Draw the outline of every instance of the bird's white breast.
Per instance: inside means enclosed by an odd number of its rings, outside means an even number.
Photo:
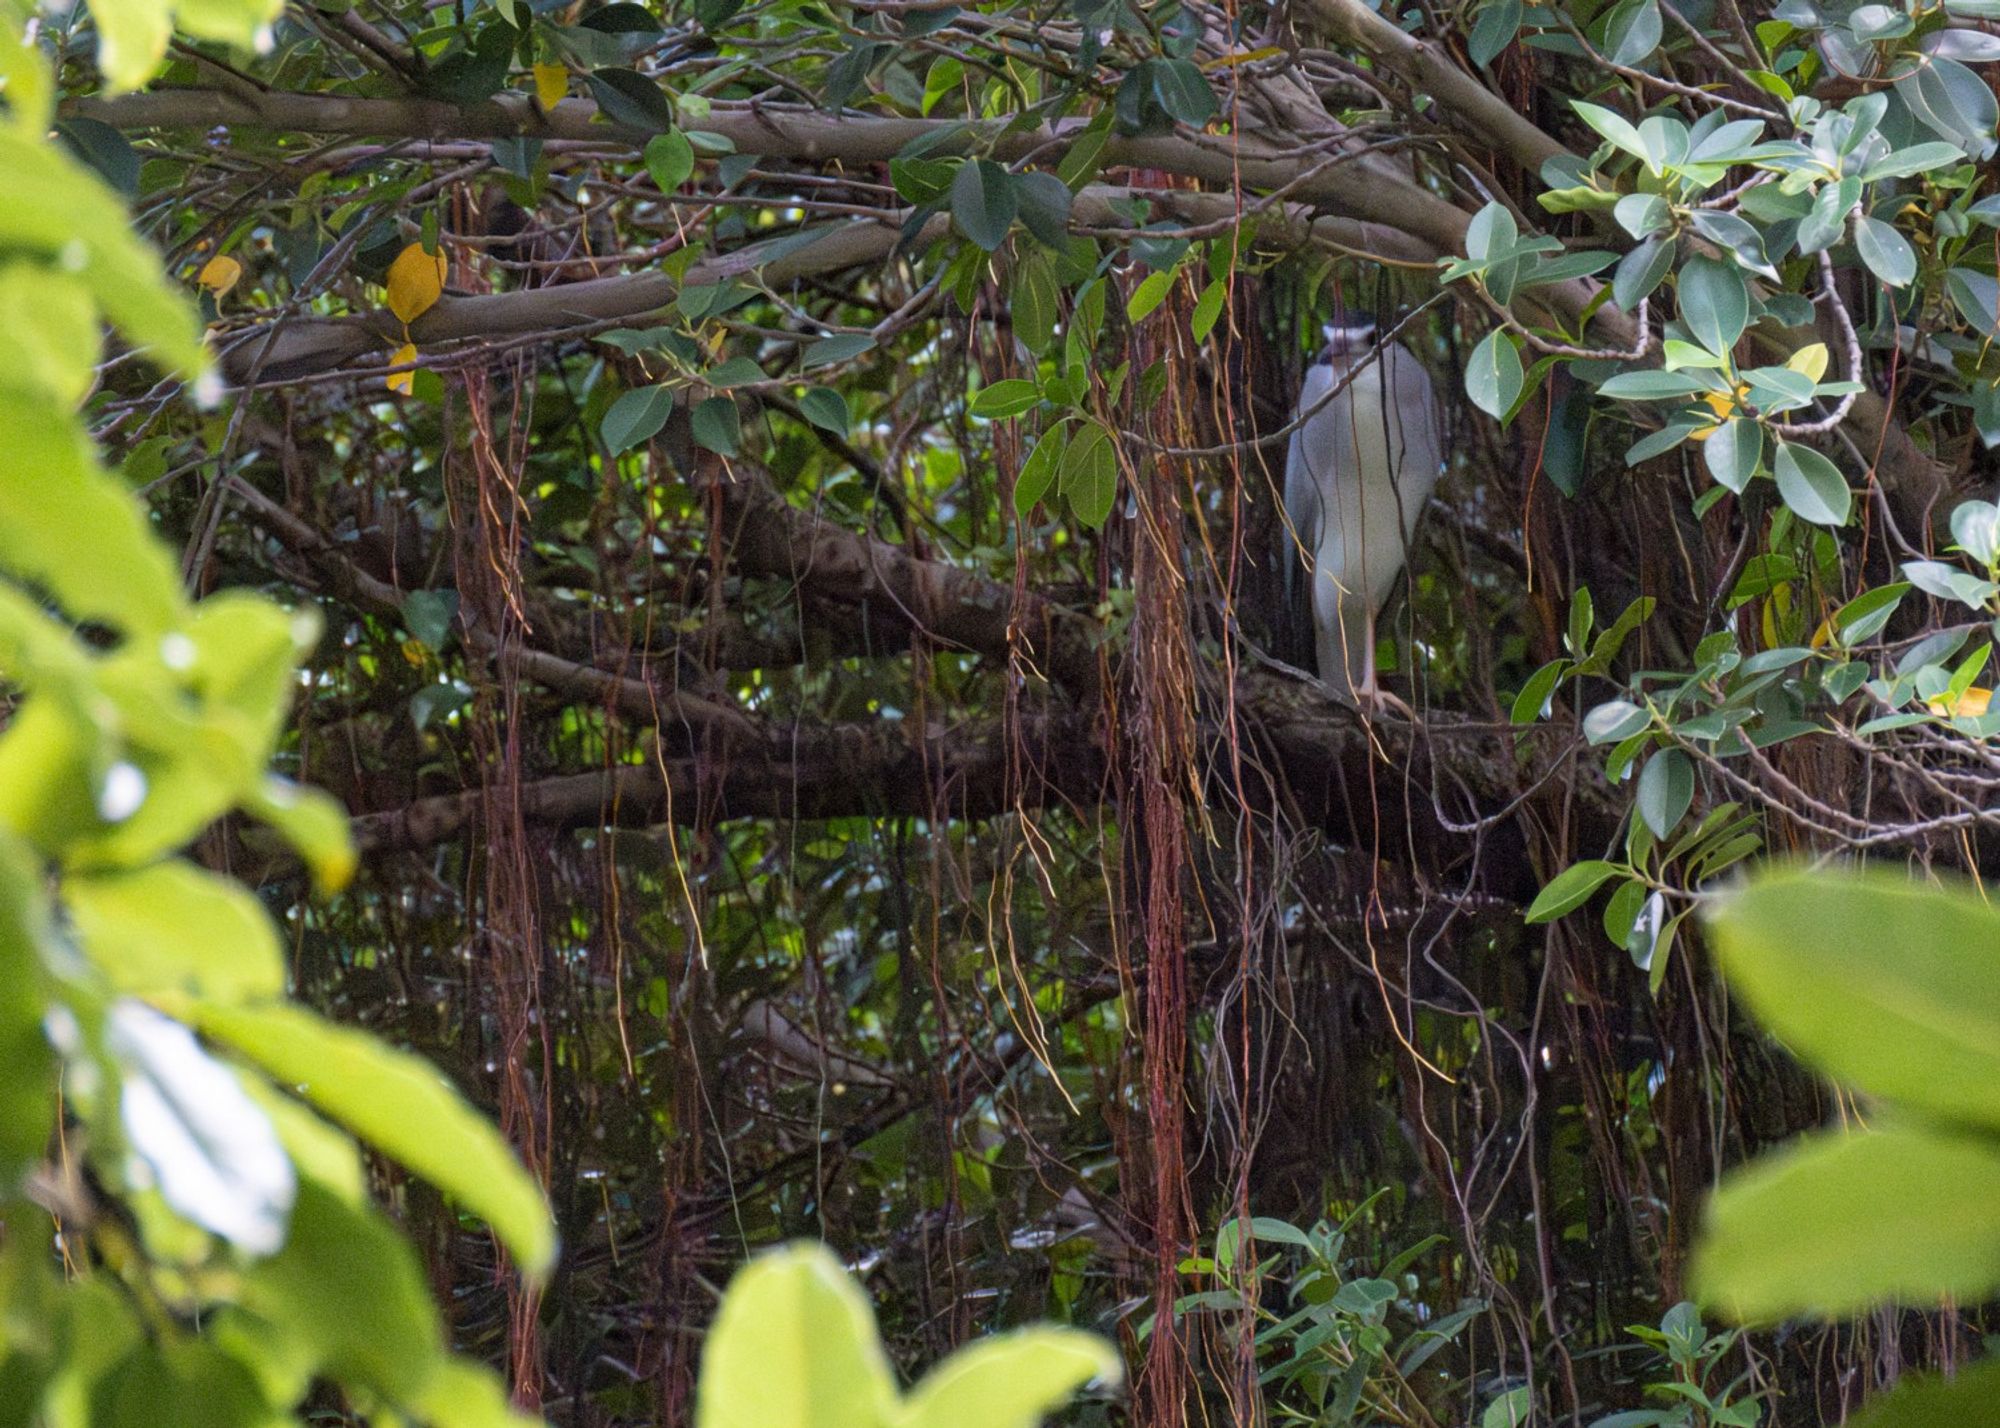
[[[1286,503],[1297,511],[1309,480],[1319,517],[1316,531],[1300,530],[1316,557],[1315,606],[1332,603],[1322,583],[1329,575],[1348,599],[1357,599],[1372,613],[1386,601],[1405,562],[1419,512],[1437,481],[1443,453],[1433,389],[1418,361],[1392,343],[1357,372],[1352,382],[1310,417],[1293,438]],[[1321,402],[1346,368],[1324,362],[1308,370],[1300,395],[1301,411]]]

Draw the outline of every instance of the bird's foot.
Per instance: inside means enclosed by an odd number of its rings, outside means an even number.
[[[1372,721],[1392,716],[1399,720],[1413,724],[1420,722],[1417,714],[1403,699],[1371,680],[1353,690],[1355,706],[1365,720]]]

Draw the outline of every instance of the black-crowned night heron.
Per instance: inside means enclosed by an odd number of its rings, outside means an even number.
[[[1432,381],[1421,363],[1399,343],[1378,344],[1373,326],[1327,328],[1328,346],[1302,382],[1297,414],[1311,413],[1291,437],[1283,498],[1297,546],[1286,568],[1289,595],[1302,559],[1309,574],[1319,676],[1335,696],[1348,703],[1374,705],[1383,700],[1375,685],[1375,622],[1406,562],[1418,515],[1438,480],[1445,456],[1442,422]],[[1349,384],[1329,399],[1328,393],[1352,374]]]

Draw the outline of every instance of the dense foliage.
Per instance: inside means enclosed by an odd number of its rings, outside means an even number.
[[[346,1314],[243,1400],[247,1423],[330,1378],[315,1409],[501,1413],[496,1394],[424,1397],[449,1374],[424,1278],[459,1350],[501,1366],[520,1406],[573,1423],[685,1422],[717,1287],[754,1248],[811,1234],[863,1271],[898,1364],[930,1364],[980,1332],[1054,1317],[1118,1341],[1133,1387],[1087,1394],[1077,1421],[1820,1423],[1916,1368],[1970,1357],[1988,1284],[1913,1276],[1737,1308],[1850,1315],[1736,1336],[1681,1302],[1702,1201],[1730,1164],[1853,1110],[1735,1009],[1692,913],[1767,849],[1992,872],[1995,774],[1985,673],[2000,596],[2000,513],[1981,497],[2000,429],[1992,0],[1910,5],[1566,0],[1410,7],[821,0],[246,6],[106,1],[7,28],[0,561],[12,578],[0,651],[19,701],[0,747],[10,958],[0,1037],[49,1072],[6,1117],[7,1269],[78,1305],[116,1285],[129,1334],[74,1360],[179,1373],[211,1305],[261,1317],[306,1207],[378,1239],[402,1287]],[[1364,313],[1397,333],[1453,394],[1451,459],[1379,660],[1416,717],[1357,717],[1294,668],[1312,641],[1282,597],[1294,551],[1276,497],[1300,371],[1323,320]],[[296,1171],[178,1197],[117,1111],[171,1057],[236,1084]],[[549,1251],[532,1202],[453,1100],[419,1124],[357,1071],[355,1105],[313,1095],[313,1074],[348,1053],[413,1086],[412,1064],[275,999],[286,986],[324,1015],[431,1058],[495,1117],[552,1204],[566,1251],[546,1285],[515,1275],[473,1211],[533,1270]],[[351,1152],[266,1073],[384,1152],[369,1180],[420,1254],[398,1260]],[[41,1251],[83,1204],[100,1275],[59,1279]],[[1777,1023],[1789,1043],[1874,1096],[1935,1115],[1905,1082],[1875,1084]],[[75,1417],[46,1344],[8,1338],[9,1360]],[[327,795],[354,813],[352,862]]]

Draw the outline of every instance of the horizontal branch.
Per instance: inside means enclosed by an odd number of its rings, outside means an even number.
[[[606,120],[591,101],[567,98],[544,113],[526,94],[502,93],[482,104],[464,107],[417,98],[371,99],[273,91],[251,94],[201,89],[166,89],[109,98],[80,98],[63,106],[63,114],[91,118],[119,129],[246,127],[316,134],[423,139],[502,139],[529,137],[594,140],[638,150],[652,137],[652,132]],[[1101,155],[1104,166],[1154,170],[1211,184],[1220,191],[1289,189],[1291,196],[1348,218],[1398,229],[1442,252],[1458,250],[1468,216],[1381,155],[1357,151],[1351,161],[1327,167],[1321,149],[1303,150],[1294,137],[1282,134],[1211,137],[1178,132],[1166,135],[1108,137]],[[920,139],[947,145],[936,153],[978,148],[1008,162],[1060,153],[1088,126],[1081,118],[1021,130],[1005,120],[974,122],[837,114],[801,105],[716,102],[699,127],[728,139],[739,153],[810,163],[883,164]]]

